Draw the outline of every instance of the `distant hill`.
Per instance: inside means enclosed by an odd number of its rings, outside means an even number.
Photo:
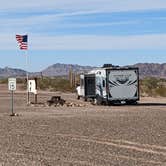
[[[21,69],[15,69],[7,67],[3,68],[0,68],[0,76],[1,78],[12,77],[19,77],[17,76],[22,77],[26,76],[26,71],[25,71]]]
[[[93,69],[97,67],[87,66],[74,65],[66,64],[61,64],[57,63],[49,67],[42,71],[42,74],[45,76],[55,76],[68,75],[70,69],[71,69],[75,72],[79,73],[88,71]],[[141,78],[149,76],[150,77],[155,77],[166,78],[166,63],[161,64],[155,63],[138,63],[130,66],[133,67],[138,67],[139,69],[139,73]]]
[[[46,70],[41,71],[43,76],[61,76],[68,75],[70,70],[72,70],[74,72],[79,73],[86,72],[95,68],[96,67],[88,66],[82,66],[75,64],[77,65],[69,64],[62,64],[58,63],[53,65],[52,65],[45,69]]]
[[[52,65],[43,70],[39,72],[37,72],[29,73],[30,76],[40,76],[41,74],[44,76],[65,76],[69,74],[69,70],[72,69],[73,72],[80,73],[86,72],[95,68],[97,67],[89,66],[85,66],[69,64],[62,64],[58,63],[53,65]],[[166,78],[166,63],[161,64],[153,63],[137,63],[139,64],[130,65],[133,67],[137,67],[139,68],[140,78],[149,76],[154,77]],[[21,69],[15,69],[7,67],[3,68],[0,68],[0,76],[1,78],[8,77],[25,77],[26,75],[26,71]]]
[[[155,77],[166,78],[166,63],[161,64],[155,63],[139,63],[131,66],[138,67],[139,69],[140,77],[148,77],[146,76]]]

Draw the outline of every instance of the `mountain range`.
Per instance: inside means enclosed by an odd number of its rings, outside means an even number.
[[[69,70],[70,71],[77,73],[83,73],[93,69],[97,67],[93,66],[83,66],[75,64],[62,64],[59,63],[52,65],[41,71],[37,72],[32,72],[28,74],[31,76],[46,76],[50,77],[57,76],[65,76],[69,74]],[[161,64],[155,63],[139,63],[129,66],[132,67],[138,67],[139,69],[140,76],[141,78],[149,76],[149,77],[153,77],[166,78],[166,63]],[[26,71],[21,69],[17,69],[6,67],[4,68],[0,68],[0,78],[13,77],[25,77],[26,75]]]

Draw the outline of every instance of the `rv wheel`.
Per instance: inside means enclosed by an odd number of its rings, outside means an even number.
[[[126,101],[126,104],[131,105],[136,105],[137,103],[137,101],[133,100],[129,101]]]
[[[96,98],[96,104],[98,105],[102,105],[103,101],[101,97],[97,95]]]

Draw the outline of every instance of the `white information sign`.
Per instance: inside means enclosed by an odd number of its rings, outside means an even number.
[[[35,80],[28,80],[28,92],[30,92],[36,94],[36,85]]]
[[[8,78],[8,90],[13,91],[17,90],[16,89],[16,78]]]

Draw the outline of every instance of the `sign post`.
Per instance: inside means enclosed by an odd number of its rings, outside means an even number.
[[[16,89],[16,78],[8,78],[8,90],[12,92],[11,95],[11,116],[12,116],[16,115],[14,113],[14,92]]]

